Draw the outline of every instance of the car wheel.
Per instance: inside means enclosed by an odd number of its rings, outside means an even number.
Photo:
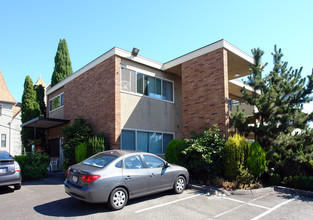
[[[14,187],[15,190],[17,190],[21,189],[21,184],[15,184]]]
[[[128,200],[128,195],[127,191],[123,188],[115,188],[111,193],[109,198],[108,205],[111,210],[119,210],[123,208],[126,204]]]
[[[179,176],[175,181],[173,188],[173,192],[177,194],[179,194],[183,192],[186,186],[186,182],[184,177],[183,176]]]

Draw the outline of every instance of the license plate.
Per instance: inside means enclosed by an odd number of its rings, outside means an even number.
[[[78,179],[78,177],[76,176],[72,176],[72,181],[76,183],[77,183]]]
[[[0,168],[0,174],[6,173],[6,168]]]

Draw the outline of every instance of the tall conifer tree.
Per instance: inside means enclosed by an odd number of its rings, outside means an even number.
[[[33,86],[33,82],[30,76],[26,76],[24,84],[24,90],[22,98],[21,113],[21,117],[22,123],[24,123],[36,117],[40,116],[41,112],[40,111],[40,107],[37,101],[36,94],[36,93]],[[33,129],[29,128],[22,128],[22,139],[23,147],[25,148],[27,143],[27,139],[33,139],[34,137]],[[31,149],[27,149],[28,152]]]
[[[55,63],[54,70],[52,76],[51,82],[51,86],[53,86],[67,77],[73,73],[67,44],[65,39],[62,40],[60,39],[58,46],[57,52],[55,56]]]

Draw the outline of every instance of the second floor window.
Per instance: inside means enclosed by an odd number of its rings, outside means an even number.
[[[64,93],[63,93],[59,95],[51,99],[50,98],[49,105],[49,111],[52,111],[59,108],[64,106]]]
[[[122,68],[121,83],[121,90],[134,93],[140,94],[151,97],[155,98],[169,101],[173,101],[173,82],[155,77],[150,76],[124,68]]]

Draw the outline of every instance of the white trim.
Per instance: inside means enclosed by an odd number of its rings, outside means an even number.
[[[191,52],[187,54],[177,58],[164,64],[162,70],[166,70],[195,58],[211,52],[218,49],[223,48],[224,48],[237,55],[252,64],[254,64],[254,58],[250,56],[238,48],[234,46],[225,40],[221,40]]]

